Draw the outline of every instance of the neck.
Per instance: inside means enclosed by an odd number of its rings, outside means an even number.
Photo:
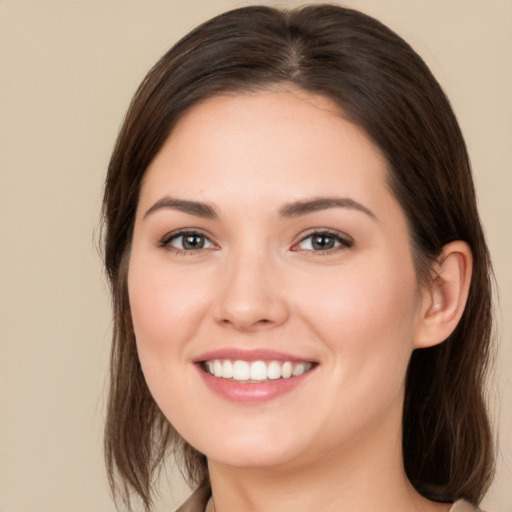
[[[418,494],[407,479],[403,466],[400,434],[393,439],[383,439],[375,432],[369,432],[356,443],[330,451],[308,463],[289,463],[276,468],[236,468],[209,460],[209,469],[213,497],[211,509],[217,512],[281,512],[287,511],[302,512],[320,509],[324,512],[365,511],[374,510],[400,512],[439,512],[449,510],[450,505],[431,502]]]

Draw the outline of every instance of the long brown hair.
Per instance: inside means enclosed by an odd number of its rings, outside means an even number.
[[[315,94],[324,95],[337,103],[345,116],[364,130],[388,159],[390,186],[407,216],[417,272],[423,284],[428,283],[429,269],[444,245],[454,240],[465,240],[473,251],[474,269],[467,307],[459,324],[447,341],[435,347],[414,351],[408,370],[403,418],[403,448],[405,469],[410,480],[419,492],[430,499],[447,502],[462,498],[478,504],[490,482],[493,468],[492,440],[483,392],[491,335],[491,271],[489,257],[478,214],[469,161],[463,138],[447,98],[421,58],[400,37],[379,22],[359,12],[333,5],[315,5],[287,11],[261,6],[244,7],[219,15],[189,33],[161,58],[145,78],[134,97],[121,130],[109,166],[103,205],[105,266],[112,288],[114,324],[105,442],[106,463],[112,490],[130,508],[130,494],[135,492],[150,511],[156,474],[170,452],[177,458],[187,479],[193,486],[206,476],[206,459],[180,437],[159,410],[146,385],[138,359],[130,313],[126,283],[132,233],[140,186],[144,173],[184,112],[197,102],[221,93],[261,90],[277,84],[289,84]]]

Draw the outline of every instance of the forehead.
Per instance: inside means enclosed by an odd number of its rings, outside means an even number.
[[[283,91],[267,91],[243,94],[223,95],[208,99],[192,108],[184,114],[149,167],[144,178],[140,202],[156,201],[161,193],[176,194],[215,201],[219,198],[238,197],[248,205],[258,200],[274,198],[278,201],[298,199],[304,196],[330,195],[334,192],[345,195],[350,194],[355,199],[364,201],[389,192],[386,184],[387,162],[375,145],[360,128],[344,118],[338,106],[328,98],[294,89]]]

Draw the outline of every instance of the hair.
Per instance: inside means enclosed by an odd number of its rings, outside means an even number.
[[[105,266],[112,292],[114,323],[104,448],[109,480],[114,495],[130,509],[130,496],[136,494],[150,511],[157,475],[172,452],[191,486],[207,477],[206,458],[185,442],[164,417],[149,392],[138,359],[127,290],[127,274],[134,221],[142,179],[148,167],[183,114],[195,104],[220,94],[257,92],[284,85],[327,97],[339,106],[341,114],[362,129],[386,157],[389,168],[389,185],[407,217],[413,257],[420,283],[429,284],[432,266],[445,244],[455,240],[465,240],[472,250],[474,265],[468,300],[461,320],[451,336],[438,346],[414,351],[408,368],[403,415],[403,458],[408,478],[418,491],[429,499],[448,502],[463,498],[478,505],[490,483],[494,465],[492,436],[483,393],[490,350],[492,311],[492,274],[489,256],[477,210],[474,187],[465,143],[448,99],[424,62],[404,40],[378,21],[355,10],[333,5],[313,5],[287,11],[259,5],[232,10],[205,22],[183,38],[156,63],[137,90],[120,131],[108,168],[103,205]]]

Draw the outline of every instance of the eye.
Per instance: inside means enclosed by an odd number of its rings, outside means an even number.
[[[316,231],[303,238],[291,249],[297,251],[301,250],[304,251],[312,251],[323,252],[352,247],[353,241],[341,235],[341,234],[329,231]]]
[[[161,246],[174,249],[178,252],[183,251],[191,252],[206,249],[212,249],[217,248],[205,234],[195,231],[182,231],[180,232],[168,235],[161,241]]]

